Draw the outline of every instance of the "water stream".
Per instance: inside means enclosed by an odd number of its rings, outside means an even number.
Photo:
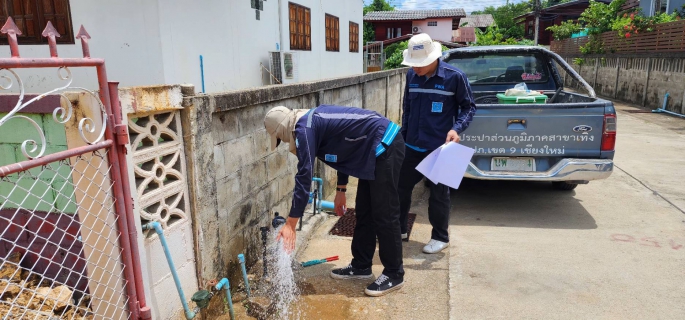
[[[280,229],[277,229],[270,232],[269,240],[267,248],[267,256],[268,278],[266,290],[267,295],[273,302],[276,308],[274,316],[275,319],[299,319],[301,314],[301,310],[299,310],[297,302],[300,296],[300,293],[297,285],[295,271],[295,265],[292,254],[287,253],[283,248],[282,241],[277,242],[274,240]]]

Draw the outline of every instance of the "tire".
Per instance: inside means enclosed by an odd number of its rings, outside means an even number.
[[[570,191],[575,189],[578,185],[578,184],[569,183],[561,181],[559,182],[552,182],[553,189],[554,188],[558,190]]]

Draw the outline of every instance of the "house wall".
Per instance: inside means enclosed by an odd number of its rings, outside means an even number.
[[[685,0],[670,0],[668,9],[669,11],[669,13],[671,13],[682,8],[685,4]]]
[[[291,2],[307,7],[311,9],[311,30],[312,34],[311,51],[294,51],[296,80],[300,82],[347,76],[363,73],[363,7],[361,1],[317,0],[295,0]],[[329,14],[339,18],[340,43],[339,52],[332,52],[326,51],[325,25],[325,14]],[[281,1],[283,15],[281,23],[283,51],[290,51],[289,34],[288,1]],[[354,53],[349,52],[349,21],[359,24],[359,51]],[[265,1],[265,8],[267,3],[276,5],[279,1]]]
[[[426,33],[431,36],[432,40],[439,40],[447,42],[451,42],[452,36],[452,18],[444,18],[440,19],[431,19],[412,21],[412,27],[419,27],[422,33]],[[437,20],[437,26],[428,26],[428,22],[432,22]]]
[[[162,50],[159,27],[158,1],[130,0],[107,1],[101,0],[71,0],[70,3],[73,29],[75,36],[82,24],[93,38],[89,41],[91,57],[106,58],[108,78],[129,86],[164,83],[164,70],[161,57]],[[17,71],[22,77],[27,91],[38,93],[63,85],[54,69],[21,69]],[[71,86],[79,86],[93,89],[97,88],[97,76],[92,68],[71,68],[73,82]],[[50,57],[48,45],[19,45],[21,57]],[[77,40],[75,44],[62,44],[57,46],[60,57],[82,57],[81,41]],[[3,44],[0,48],[0,56],[10,57],[9,46]]]
[[[208,0],[199,5],[195,2],[184,0],[155,1],[133,0],[107,1],[103,0],[71,0],[70,5],[75,35],[81,25],[85,26],[92,38],[90,42],[91,56],[106,59],[109,79],[120,82],[121,86],[135,86],[169,84],[195,84],[196,93],[202,90],[202,82],[199,55],[204,56],[205,92],[219,92],[261,86],[269,83],[268,73],[259,66],[269,67],[269,51],[289,51],[289,34],[288,1],[263,1],[264,10],[260,12],[260,20],[256,19],[256,10],[251,8],[250,1],[232,1]],[[362,3],[357,1],[313,0],[298,0],[293,2],[311,8],[312,51],[296,51],[296,81],[308,81],[363,73],[362,39]],[[325,46],[325,12],[340,18],[340,52],[327,52]],[[38,92],[53,88],[62,83],[54,72],[47,73],[42,71],[27,78],[26,89]],[[73,68],[73,85],[94,89],[98,86],[96,76]],[[49,57],[48,45],[19,46],[23,57]],[[349,21],[360,24],[359,52],[349,53]],[[81,46],[78,40],[76,44],[58,45],[60,57],[81,57]],[[1,54],[9,56],[9,46],[1,46]],[[279,2],[281,6],[281,18],[279,24]]]
[[[412,21],[389,21],[385,22],[375,22],[373,23],[375,30],[375,41],[383,41],[388,39],[387,34],[387,28],[393,28],[396,32],[397,28],[401,28],[402,35],[412,34]],[[399,37],[400,35],[395,34],[395,37]]]

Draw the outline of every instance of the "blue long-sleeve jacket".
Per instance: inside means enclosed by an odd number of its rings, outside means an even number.
[[[321,105],[300,118],[296,124],[294,133],[298,160],[292,204],[289,217],[301,217],[309,200],[309,193],[311,188],[314,159],[317,158],[338,171],[338,185],[347,185],[349,175],[362,179],[371,180],[375,179],[375,163],[377,154],[382,153],[385,149],[381,144],[381,140],[386,141],[386,129],[394,128],[395,135],[400,128],[386,118],[373,111],[357,108],[326,105]]]
[[[428,79],[424,76],[417,76],[412,68],[407,73],[403,104],[403,112],[401,133],[407,145],[426,150],[433,150],[445,143],[448,132],[453,129],[459,134],[467,129],[476,111],[476,107],[470,86],[466,76],[460,69],[440,60],[435,75]]]

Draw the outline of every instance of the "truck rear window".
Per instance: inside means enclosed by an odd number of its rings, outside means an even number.
[[[471,85],[488,84],[529,83],[546,83],[549,79],[550,72],[548,66],[543,58],[537,54],[531,53],[529,54],[454,54],[446,59],[446,62],[460,69],[466,74]]]

